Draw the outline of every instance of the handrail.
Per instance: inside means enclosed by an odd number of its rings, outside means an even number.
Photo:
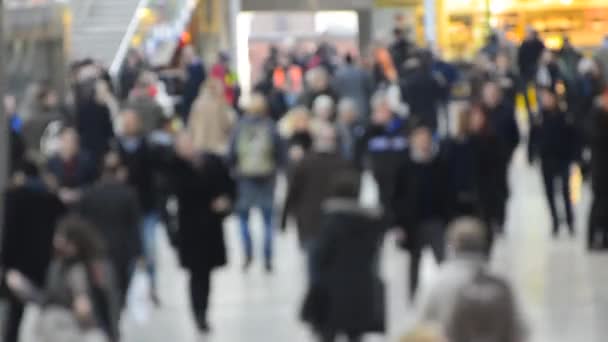
[[[110,66],[109,71],[110,75],[114,77],[118,74],[120,70],[129,48],[130,42],[138,27],[140,18],[140,14],[142,9],[148,6],[149,0],[140,0],[137,6],[133,17],[126,31],[120,44],[117,52]]]

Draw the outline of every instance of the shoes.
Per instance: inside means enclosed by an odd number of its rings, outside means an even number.
[[[273,265],[271,261],[266,261],[265,265],[265,269],[267,273],[272,273],[274,269]]]
[[[253,262],[253,258],[251,256],[247,256],[249,257],[246,257],[245,262],[243,264],[243,272],[247,272],[251,266],[252,262]]]

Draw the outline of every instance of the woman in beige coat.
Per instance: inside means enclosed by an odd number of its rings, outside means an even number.
[[[227,154],[230,137],[232,129],[235,123],[235,114],[231,107],[226,103],[223,94],[223,85],[218,79],[209,79],[203,86],[199,95],[193,105],[188,124],[188,130],[192,137],[196,149],[200,151],[212,152],[224,157]]]

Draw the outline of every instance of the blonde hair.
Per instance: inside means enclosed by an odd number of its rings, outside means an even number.
[[[247,104],[246,108],[249,115],[260,116],[265,115],[267,111],[267,103],[266,99],[263,94],[259,93],[253,93]]]

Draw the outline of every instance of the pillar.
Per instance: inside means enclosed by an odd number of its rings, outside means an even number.
[[[437,24],[437,13],[436,0],[424,0],[424,18],[425,38],[427,43],[429,47],[437,43],[438,43]]]
[[[358,18],[359,42],[360,54],[366,54],[368,51],[372,42],[373,36],[373,14],[371,9],[366,9],[357,11]]]
[[[8,166],[9,156],[8,158],[10,138],[8,128],[8,123],[4,111],[3,105],[0,105],[0,193],[4,193],[7,184],[8,176]],[[3,0],[0,0],[0,97],[4,98],[5,84],[4,70],[5,64],[4,58],[5,51],[4,34],[3,30],[4,26],[4,7]],[[0,239],[2,235],[4,216],[4,196],[0,196]]]

